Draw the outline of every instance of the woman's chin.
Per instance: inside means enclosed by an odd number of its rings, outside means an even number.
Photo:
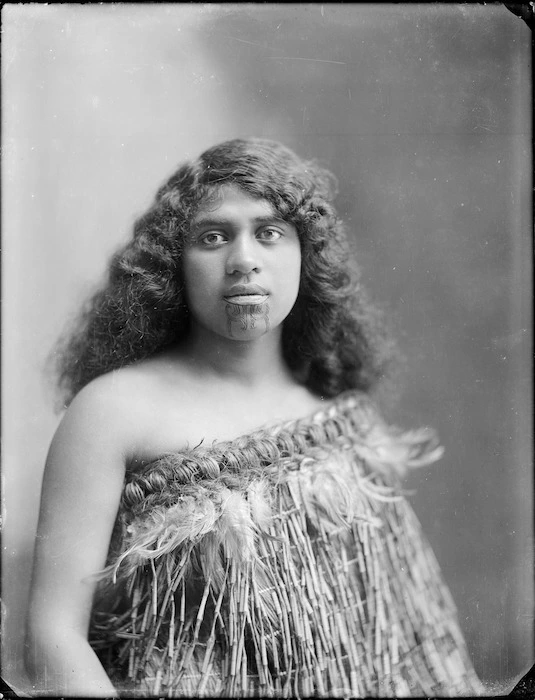
[[[255,304],[239,304],[227,303],[225,307],[226,321],[226,335],[230,338],[240,340],[254,340],[270,332],[272,328],[272,324],[270,316],[270,308],[267,303]]]

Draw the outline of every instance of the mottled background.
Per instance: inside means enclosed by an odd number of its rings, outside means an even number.
[[[494,689],[509,689],[532,662],[532,470],[531,113],[530,32],[524,23],[500,4],[307,4],[6,5],[3,9],[2,68],[3,76],[3,490],[5,525],[3,540],[4,678],[22,688],[21,637],[42,471],[48,445],[58,420],[43,370],[44,359],[64,323],[100,277],[109,254],[128,236],[133,220],[150,202],[156,189],[180,161],[221,140],[248,134],[280,139],[306,157],[316,157],[339,176],[339,208],[354,233],[365,282],[391,318],[407,361],[398,403],[384,410],[405,428],[429,423],[437,428],[447,452],[441,463],[410,478],[413,502],[437,554],[458,605],[462,623],[478,674]]]

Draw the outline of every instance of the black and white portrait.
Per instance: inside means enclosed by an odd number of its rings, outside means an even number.
[[[532,192],[531,33],[528,24],[504,4],[8,3],[2,7],[2,330],[2,678],[18,696],[129,696],[395,696],[507,694],[533,664]]]

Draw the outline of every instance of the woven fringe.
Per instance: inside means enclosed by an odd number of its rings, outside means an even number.
[[[117,685],[130,695],[324,697],[476,694],[483,691],[469,661],[450,598],[433,555],[400,488],[399,476],[406,468],[430,463],[442,454],[431,431],[403,433],[386,428],[361,396],[351,394],[334,403],[327,413],[226,443],[166,456],[128,478],[117,528],[123,548],[110,564],[92,620],[91,641]]]

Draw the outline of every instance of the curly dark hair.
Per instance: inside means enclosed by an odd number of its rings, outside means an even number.
[[[315,162],[301,159],[290,149],[276,142],[257,138],[229,140],[207,150],[197,158],[182,165],[158,191],[151,207],[135,222],[132,239],[111,258],[106,284],[90,298],[75,324],[59,342],[54,354],[59,383],[65,406],[91,379],[152,355],[175,343],[188,332],[188,315],[181,264],[182,252],[189,233],[189,223],[203,200],[224,184],[234,184],[250,195],[268,200],[281,217],[295,226],[300,240],[302,256],[300,288],[296,303],[283,325],[282,339],[284,359],[299,381],[319,395],[332,397],[349,388],[371,390],[384,373],[390,358],[392,345],[384,331],[379,314],[357,282],[357,268],[351,265],[348,238],[332,204],[336,191],[336,178]]]

